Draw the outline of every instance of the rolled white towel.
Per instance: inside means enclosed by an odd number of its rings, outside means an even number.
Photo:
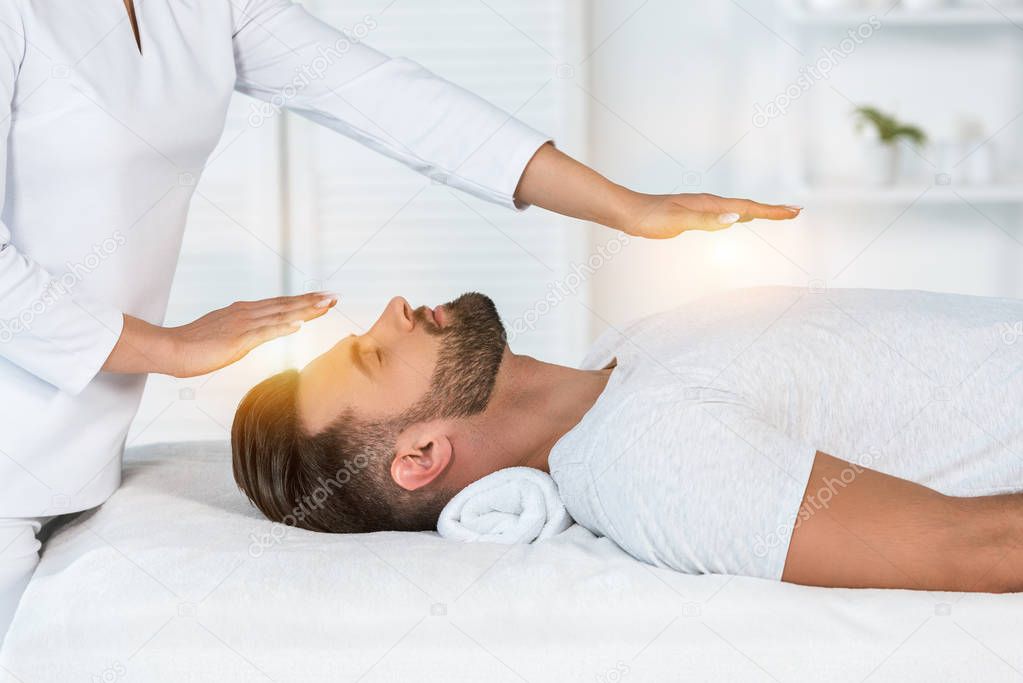
[[[442,537],[465,542],[488,542],[504,544],[526,544],[552,537],[571,526],[572,520],[565,509],[554,481],[548,474],[536,469],[525,467],[512,467],[495,472],[471,484],[453,497],[441,512],[438,522],[438,532]]]

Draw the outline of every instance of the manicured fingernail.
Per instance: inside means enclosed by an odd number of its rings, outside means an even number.
[[[805,207],[793,205],[787,205],[784,207],[791,211],[796,213],[801,212],[804,208]]]
[[[314,304],[314,308],[320,309],[329,307],[337,302],[337,298],[333,296],[328,296],[319,300]]]
[[[726,214],[721,214],[718,218],[719,223],[723,225],[730,225],[736,223],[741,218],[740,214],[734,213],[728,213]]]

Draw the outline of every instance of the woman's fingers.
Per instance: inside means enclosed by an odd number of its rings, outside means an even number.
[[[741,214],[741,222],[747,222],[755,219],[778,220],[789,220],[798,217],[802,211],[802,207],[781,205],[770,205],[748,200],[732,200],[732,205],[727,208],[732,211]]]
[[[278,313],[309,308],[327,310],[335,305],[340,297],[336,294],[325,292],[315,292],[301,295],[280,297],[249,303],[247,308],[252,317],[257,318],[268,316]]]
[[[262,327],[270,325],[279,325],[297,322],[307,322],[320,317],[328,313],[332,305],[324,306],[308,305],[272,311],[251,318],[251,326],[256,327]]]
[[[757,203],[743,200],[735,200],[728,202],[723,202],[717,212],[688,212],[682,217],[679,231],[687,230],[717,231],[731,227],[737,223],[743,223],[762,218],[777,220],[791,219],[798,215],[798,211],[784,207],[768,207],[764,209],[752,207]],[[784,215],[780,210],[784,209]]]
[[[241,341],[245,353],[266,342],[298,331],[304,322],[310,321],[325,315],[338,302],[337,294],[318,292],[294,296],[288,296],[249,302],[240,302],[219,312],[230,320],[237,340]]]
[[[755,209],[746,213],[749,218],[760,218],[772,220],[790,220],[800,216],[803,207],[784,205],[785,206],[760,204],[753,202]]]
[[[257,328],[249,332],[245,339],[245,344],[247,348],[246,353],[259,346],[275,339],[293,334],[301,329],[302,325],[301,321],[295,321],[293,322],[269,325]]]
[[[741,214],[727,211],[723,213],[712,213],[686,212],[680,219],[672,234],[665,237],[671,237],[685,230],[717,231],[730,227],[741,220]]]
[[[303,320],[307,321],[322,316],[337,304],[338,300],[337,295],[320,293],[283,298],[252,307],[246,311],[246,316],[255,323],[265,324],[290,322],[296,320]]]
[[[311,294],[294,297],[282,297],[277,300],[277,305],[265,307],[263,316],[251,319],[250,328],[243,338],[246,353],[261,345],[273,340],[293,334],[301,329],[303,323],[323,316],[337,303],[336,295]]]
[[[799,217],[803,207],[784,205],[776,205],[766,204],[746,199],[735,199],[706,194],[692,196],[694,200],[688,207],[707,213],[725,214],[736,213],[740,215],[740,222],[746,222],[757,219],[778,220],[787,220]]]

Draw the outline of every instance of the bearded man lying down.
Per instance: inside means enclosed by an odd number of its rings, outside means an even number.
[[[503,468],[523,465],[550,472],[572,517],[591,531],[609,537],[638,560],[688,573],[736,574],[812,585],[1004,592],[1023,590],[1023,343],[1013,344],[1023,311],[1019,301],[916,292],[767,288],[730,292],[647,318],[601,338],[578,370],[512,353],[493,302],[476,293],[436,308],[415,308],[395,297],[366,335],[347,337],[302,370],[277,374],[250,390],[238,408],[232,432],[235,477],[240,487],[268,518],[281,522],[322,482],[346,467],[357,472],[294,523],[318,531],[339,533],[434,529],[445,502],[470,483]]]

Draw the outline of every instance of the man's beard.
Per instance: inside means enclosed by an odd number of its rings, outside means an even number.
[[[441,347],[428,394],[409,411],[410,422],[468,417],[482,413],[488,405],[496,380],[506,345],[506,332],[495,305],[491,299],[480,293],[466,293],[443,307],[447,318],[445,328],[438,327],[428,316],[424,307],[415,311],[416,319],[428,333],[441,337]]]

